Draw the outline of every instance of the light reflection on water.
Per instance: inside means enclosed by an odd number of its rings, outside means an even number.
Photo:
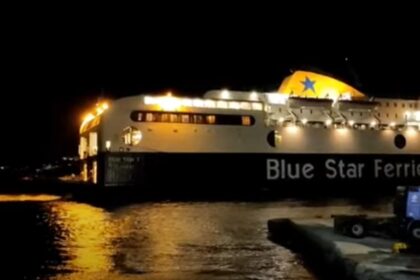
[[[32,204],[8,204],[7,209],[0,203],[0,217],[16,214],[8,222],[14,224],[14,228],[6,223],[7,232],[0,232],[0,242],[7,238],[14,238],[19,241],[27,236],[16,232],[23,230],[33,233],[25,240],[23,248],[28,255],[18,263],[20,270],[13,270],[19,275],[49,279],[229,279],[313,279],[312,275],[302,266],[297,258],[287,250],[267,240],[266,221],[271,218],[286,217],[310,217],[329,216],[333,214],[357,212],[360,208],[353,206],[333,206],[323,207],[303,206],[299,203],[291,202],[263,203],[145,203],[108,210],[74,202],[55,201],[53,202]],[[13,253],[16,248],[12,243],[6,253],[0,250],[0,256],[4,259],[7,252]],[[17,214],[22,221],[18,223],[14,218]],[[14,259],[10,267],[16,266]]]
[[[35,201],[42,202],[49,201],[58,200],[61,198],[60,196],[43,194],[36,194],[32,195],[24,194],[0,194],[0,202],[23,202],[30,201],[28,202]]]

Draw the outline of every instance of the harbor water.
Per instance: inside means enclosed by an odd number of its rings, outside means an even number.
[[[345,202],[327,202],[320,205],[298,201],[263,202],[146,202],[111,208],[105,208],[77,202],[65,201],[49,196],[0,195],[0,216],[1,220],[0,237],[0,258],[1,264],[0,279],[133,279],[316,279],[299,258],[288,250],[267,240],[267,219],[283,217],[326,217],[332,214],[358,212],[362,208]]]

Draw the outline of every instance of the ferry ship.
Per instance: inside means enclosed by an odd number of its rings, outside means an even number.
[[[170,93],[162,94],[146,94],[121,98],[111,102],[98,104],[93,112],[87,115],[80,127],[80,138],[79,153],[82,164],[81,173],[85,181],[106,188],[128,186],[138,189],[157,189],[163,187],[167,189],[178,190],[183,187],[200,191],[209,188],[220,191],[229,190],[239,191],[265,189],[280,191],[303,186],[317,191],[325,187],[335,189],[349,187],[362,190],[374,186],[380,187],[420,183],[420,99],[400,99],[369,97],[348,84],[329,76],[307,71],[296,71],[283,80],[279,88],[273,92],[235,91],[224,89],[207,91],[202,98],[181,97]]]

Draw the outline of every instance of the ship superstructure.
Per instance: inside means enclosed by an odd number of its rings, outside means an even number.
[[[80,157],[83,161],[84,180],[106,186],[134,185],[139,186],[165,184],[168,178],[185,182],[199,178],[224,178],[225,182],[245,181],[278,186],[299,182],[303,184],[318,181],[324,184],[366,182],[377,180],[392,184],[397,181],[418,182],[420,178],[420,98],[412,100],[368,97],[351,86],[330,77],[310,72],[298,71],[285,79],[277,91],[269,92],[218,90],[207,91],[202,98],[179,97],[169,93],[161,95],[147,94],[122,98],[106,104],[99,104],[96,113],[89,115],[80,128]]]

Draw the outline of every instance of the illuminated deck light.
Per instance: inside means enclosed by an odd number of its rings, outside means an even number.
[[[139,130],[133,130],[132,133],[131,138],[132,136],[132,141],[133,145],[138,145],[141,141],[143,136],[141,131]]]
[[[83,123],[86,123],[94,119],[95,117],[92,113],[88,113],[85,117],[83,121]]]
[[[258,95],[256,91],[252,91],[249,97],[251,99],[249,100],[258,101]]]
[[[177,109],[181,106],[181,103],[179,99],[174,97],[172,97],[168,92],[168,95],[163,97],[160,97],[157,101],[157,105],[159,105],[163,111],[173,111]]]
[[[111,147],[111,141],[107,140],[105,143],[106,150],[109,151]]]
[[[332,124],[332,120],[331,119],[327,119],[326,121],[325,119],[325,124],[326,126],[330,126]]]
[[[370,124],[371,129],[372,128],[376,127],[377,123],[376,121],[371,121]]]
[[[229,99],[230,97],[230,93],[227,89],[223,89],[225,90],[222,90],[221,94],[221,98],[224,99]]]

